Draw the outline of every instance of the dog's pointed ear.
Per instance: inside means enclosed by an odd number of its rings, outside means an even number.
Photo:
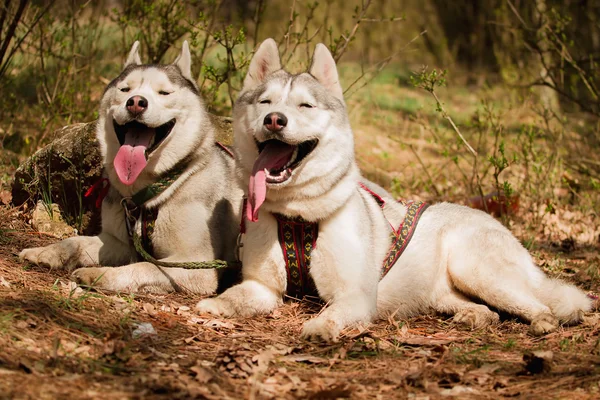
[[[130,51],[126,61],[124,65],[124,69],[131,65],[140,65],[142,64],[141,59],[139,55],[139,41],[136,41],[133,45]]]
[[[195,81],[192,76],[191,67],[191,54],[187,40],[183,42],[182,48],[180,53],[176,59],[173,64],[177,66],[180,70],[183,76],[189,80],[193,82]]]
[[[251,90],[263,83],[266,79],[267,76],[282,68],[277,43],[271,37],[263,41],[255,53],[251,61],[248,72],[245,78],[242,91]]]
[[[339,81],[338,73],[335,61],[330,52],[324,44],[318,43],[315,49],[309,72],[320,83],[324,86],[334,95],[343,101],[343,91]]]

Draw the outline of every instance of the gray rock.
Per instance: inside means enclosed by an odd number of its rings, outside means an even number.
[[[28,204],[32,209],[40,199],[46,204],[56,203],[61,210],[64,220],[81,234],[90,235],[98,233],[100,229],[100,212],[96,206],[97,192],[86,198],[84,195],[88,189],[102,177],[102,161],[95,133],[96,121],[88,123],[81,123],[67,126],[53,133],[53,141],[23,162],[16,171],[12,187],[12,200],[14,205]],[[231,118],[210,116],[217,132],[217,140],[229,146],[232,142],[232,123]]]

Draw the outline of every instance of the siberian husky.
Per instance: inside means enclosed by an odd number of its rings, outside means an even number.
[[[240,95],[234,107],[234,142],[241,174],[248,183],[247,224],[242,261],[243,282],[230,288],[217,297],[200,301],[196,307],[198,311],[228,316],[247,316],[270,312],[280,305],[290,281],[297,278],[285,265],[304,256],[305,247],[290,256],[286,252],[289,242],[280,233],[300,219],[313,225],[308,235],[316,241],[306,244],[310,254],[310,274],[319,295],[327,304],[322,312],[304,325],[302,336],[335,341],[343,329],[351,325],[393,316],[403,318],[432,310],[453,315],[455,321],[479,328],[499,320],[499,316],[487,306],[513,314],[531,323],[530,332],[539,335],[555,330],[560,322],[571,323],[579,321],[592,304],[585,294],[572,285],[546,277],[519,242],[502,224],[483,212],[447,202],[433,205],[422,213],[409,245],[383,280],[382,265],[389,259],[392,233],[409,216],[411,207],[397,202],[382,189],[362,178],[354,158],[353,137],[334,60],[325,45],[317,45],[309,72],[295,75],[282,70],[276,43],[270,39],[262,43],[252,61]],[[294,228],[286,232],[292,237],[300,232]]]
[[[54,268],[76,269],[72,276],[80,282],[116,291],[150,291],[159,292],[182,291],[203,294],[215,293],[223,271],[157,267],[159,263],[197,262],[217,259],[232,263],[236,258],[236,244],[243,191],[236,183],[233,156],[215,143],[215,131],[191,73],[191,59],[188,43],[184,42],[180,56],[171,65],[141,65],[137,41],[131,49],[122,73],[107,86],[101,101],[97,132],[106,174],[110,185],[101,209],[102,231],[98,236],[70,238],[49,246],[22,250],[20,256],[22,260]],[[159,262],[148,262],[138,254],[130,236],[134,233],[141,234],[142,222],[135,215],[140,209],[144,211],[159,210],[152,224],[153,232],[145,249]],[[122,207],[141,193],[145,194],[137,206]]]

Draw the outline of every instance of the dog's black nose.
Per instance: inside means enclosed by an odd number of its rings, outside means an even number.
[[[287,124],[287,120],[286,116],[281,113],[277,112],[273,112],[266,115],[263,122],[267,129],[271,131],[278,131],[284,128]]]
[[[145,97],[141,96],[133,96],[127,100],[126,105],[127,110],[133,115],[137,116],[143,113],[147,109],[148,105],[148,101]]]

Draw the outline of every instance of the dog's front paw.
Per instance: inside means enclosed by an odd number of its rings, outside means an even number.
[[[541,336],[554,331],[558,328],[558,319],[553,315],[549,313],[543,313],[534,318],[531,323],[529,331],[532,335],[537,336]]]
[[[47,267],[52,269],[57,268],[64,268],[71,269],[75,267],[76,260],[78,253],[78,248],[75,246],[63,245],[61,242],[44,247],[29,248],[22,250],[19,255],[20,260],[32,263],[39,266]]]
[[[322,340],[328,343],[337,342],[340,332],[339,326],[334,320],[318,317],[305,323],[303,329],[301,336],[306,339],[311,340]]]
[[[88,268],[80,268],[74,271],[71,275],[71,279],[81,285],[93,286],[99,288],[112,289],[109,284],[109,279],[106,278],[106,274],[110,269],[106,267],[90,267]]]
[[[205,299],[197,303],[195,309],[198,313],[203,314],[209,313],[210,314],[228,317],[234,316],[235,312],[233,308],[229,302],[225,300],[218,297],[213,298]]]

